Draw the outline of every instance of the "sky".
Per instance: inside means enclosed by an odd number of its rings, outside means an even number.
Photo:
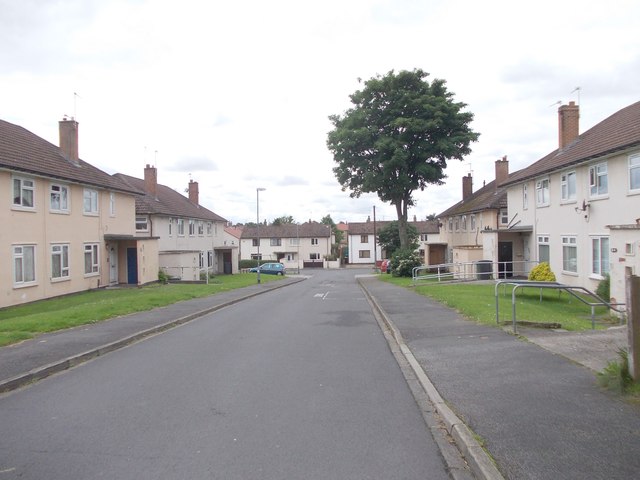
[[[444,79],[456,102],[464,102],[475,117],[470,127],[481,135],[466,159],[448,162],[445,184],[414,193],[416,205],[409,210],[410,219],[441,213],[462,198],[462,177],[471,172],[475,190],[495,178],[494,160],[507,156],[511,173],[527,166],[558,147],[558,103],[579,102],[581,133],[623,108],[640,100],[639,0],[582,1],[452,0],[243,0],[0,0],[0,118],[21,126],[58,146],[58,121],[67,115],[79,121],[79,157],[104,171],[143,178],[145,164],[157,166],[158,182],[184,194],[190,179],[199,182],[200,204],[235,224],[292,216],[297,223],[329,216],[336,222],[363,222],[375,212],[377,220],[396,220],[395,208],[370,193],[354,199],[340,187],[331,169],[336,165],[326,145],[330,115],[342,114],[352,106],[349,96],[363,86],[358,82],[393,71],[421,69],[431,74],[426,80]]]

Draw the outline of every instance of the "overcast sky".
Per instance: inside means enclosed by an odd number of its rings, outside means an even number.
[[[494,160],[507,155],[511,172],[523,168],[558,147],[557,102],[580,102],[582,132],[640,98],[640,2],[635,0],[600,2],[541,0],[534,2],[490,0],[325,0],[314,2],[295,0],[165,0],[0,0],[0,118],[21,126],[57,145],[59,119],[68,114],[80,122],[80,158],[110,173],[122,173],[143,178],[145,163],[157,166],[159,182],[184,193],[190,178],[200,183],[200,203],[234,223],[256,220],[256,188],[260,187],[260,220],[290,215],[300,222],[330,214],[334,221],[364,222],[376,206],[376,219],[395,220],[395,209],[371,195],[352,200],[333,176],[333,158],[325,146],[330,114],[341,114],[351,106],[349,95],[362,86],[357,81],[395,70],[422,68],[433,78],[444,78],[456,101],[466,103],[475,117],[472,128],[481,134],[467,159],[448,163],[446,184],[415,193],[417,204],[408,214],[423,219],[430,213],[440,213],[461,199],[461,177],[472,171],[475,189],[494,179]]]

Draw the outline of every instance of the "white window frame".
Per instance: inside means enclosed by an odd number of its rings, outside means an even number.
[[[509,221],[508,208],[502,207],[504,208],[500,208],[499,214],[500,220],[500,225],[508,225]]]
[[[590,197],[593,198],[606,197],[608,194],[608,170],[607,161],[589,166],[589,189]]]
[[[320,258],[320,253],[310,253],[309,258],[311,260],[319,260]],[[371,253],[367,250],[359,251],[361,252],[368,252],[369,254]],[[365,258],[366,257],[359,257],[361,258]],[[366,258],[371,258],[369,257],[371,256],[367,257]]]
[[[210,236],[211,236],[213,232],[212,223],[213,222],[207,222],[207,235]]]
[[[640,152],[635,154],[629,155],[628,160],[628,171],[629,179],[628,184],[630,193],[640,193]],[[635,185],[633,184],[635,179]]]
[[[198,235],[200,236],[204,236],[204,222],[202,221],[198,221],[197,227]]]
[[[470,229],[473,233],[476,229],[476,216],[475,214],[471,214],[470,217]]]
[[[318,245],[319,243],[319,242],[318,238],[311,238],[311,245]]]
[[[449,232],[453,232],[453,219],[454,218],[450,217],[448,219],[448,228]]]
[[[524,183],[522,187],[522,194],[523,210],[527,210],[528,208],[528,183]]]
[[[31,286],[36,284],[36,273],[37,269],[36,260],[36,245],[28,244],[22,245],[14,245],[12,249],[13,265],[13,284],[15,288]]]
[[[36,194],[35,189],[35,181],[31,178],[16,176],[12,176],[12,199],[13,206],[22,209],[35,210],[35,205]],[[31,204],[29,206],[29,199]]]
[[[149,220],[147,216],[141,215],[135,217],[135,228],[137,232],[147,232],[149,228]]]
[[[462,215],[461,220],[461,231],[466,231],[467,229],[467,219],[466,215]]]
[[[180,236],[185,236],[185,228],[184,219],[182,218],[178,218],[177,221],[177,235]]]
[[[561,237],[562,249],[562,271],[565,273],[574,274],[574,275],[578,273],[578,255],[577,236],[573,235],[565,235]],[[572,258],[567,256],[570,251],[574,251],[573,260],[574,265],[571,265]]]
[[[51,183],[49,189],[49,207],[51,212],[58,213],[69,213],[69,187],[64,184],[55,183]],[[57,199],[57,206],[55,206],[54,203]]]
[[[173,224],[174,218],[172,217],[170,217],[168,221],[168,235],[171,237],[173,234]]]
[[[576,200],[577,190],[577,183],[576,170],[564,172],[561,175],[561,200],[564,202],[571,202]]]
[[[109,213],[112,218],[116,215],[116,196],[114,192],[110,192],[109,197]]]
[[[536,180],[536,206],[541,207],[545,207],[550,205],[550,181],[549,177],[544,177]]]
[[[359,259],[367,259],[371,258],[371,254],[370,250],[359,250]],[[313,255],[315,254],[310,254]],[[317,255],[316,253],[315,255]],[[312,257],[311,259],[313,259]]]
[[[85,243],[83,251],[84,259],[84,273],[85,277],[90,276],[94,276],[99,275],[100,271],[99,264],[99,254],[100,250],[99,247],[99,243]]]
[[[61,243],[63,244],[51,244],[51,277],[52,281],[59,281],[68,280],[70,277],[69,254],[69,244]],[[55,266],[58,266],[59,271],[56,276]]]
[[[270,246],[276,246],[278,247],[282,245],[281,238],[277,238],[273,237],[275,238],[270,238]]]
[[[625,255],[631,256],[635,255],[635,242],[629,242],[625,243]]]
[[[189,236],[195,236],[196,227],[195,226],[195,221],[192,219],[190,219],[188,229],[189,227]]]
[[[610,272],[610,268],[609,264],[610,260],[609,252],[610,246],[609,236],[603,235],[601,236],[591,236],[591,275],[599,279],[601,279]]]
[[[537,243],[538,261],[541,262],[545,261],[550,263],[551,257],[550,259],[551,254],[550,243],[550,236],[546,234],[541,234],[537,236]],[[548,259],[543,259],[541,253],[541,247],[546,247]]]
[[[88,188],[84,188],[83,193],[83,213],[90,215],[97,215],[99,212],[99,195],[97,190]]]
[[[360,235],[360,243],[369,243],[369,235]]]
[[[214,253],[213,250],[208,250],[207,253],[207,262],[208,268],[212,268],[213,266]]]
[[[293,237],[289,239],[289,245],[292,246],[299,246],[300,244],[300,239],[297,237],[293,238]]]

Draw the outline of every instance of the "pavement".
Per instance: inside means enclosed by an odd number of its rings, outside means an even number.
[[[517,336],[504,329],[481,325],[463,318],[456,312],[410,290],[366,276],[358,279],[376,313],[391,332],[438,414],[478,479],[636,479],[640,468],[640,407],[628,403],[597,386],[595,373],[618,358],[618,349],[626,346],[626,328],[613,328],[603,331],[572,333],[520,327]],[[17,389],[50,375],[248,298],[301,281],[305,277],[289,277],[283,280],[220,293],[210,297],[191,300],[94,324],[39,336],[34,339],[0,349],[0,393]]]

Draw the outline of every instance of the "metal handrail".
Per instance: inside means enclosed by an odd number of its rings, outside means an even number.
[[[524,261],[489,261],[459,262],[417,266],[412,269],[412,279],[414,283],[420,281],[437,279],[439,282],[445,280],[458,280],[462,281],[467,280],[477,280],[478,276],[487,275],[490,277],[509,274],[510,275],[527,275],[529,270],[526,266],[538,264],[538,262],[522,260]],[[480,262],[485,263],[491,263],[491,271],[478,271],[477,267]],[[429,272],[435,270],[435,273],[421,273],[424,272]],[[515,265],[519,268],[517,270],[513,269]],[[507,270],[509,266],[512,270]]]

